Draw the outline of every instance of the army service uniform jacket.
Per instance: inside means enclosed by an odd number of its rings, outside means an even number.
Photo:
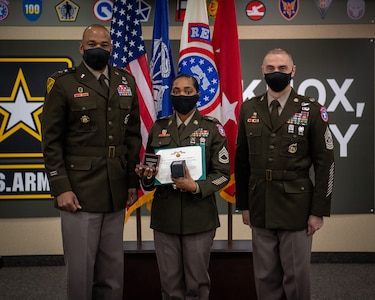
[[[121,210],[125,207],[128,193],[128,188],[137,187],[139,183],[138,177],[135,173],[135,166],[139,161],[139,154],[141,143],[139,108],[135,80],[129,73],[124,70],[109,66],[110,86],[109,97],[105,95],[99,82],[82,62],[76,69],[70,69],[53,74],[47,81],[47,89],[42,118],[42,145],[44,158],[52,195],[56,196],[67,191],[73,191],[77,196],[83,211],[92,212],[109,212]]]
[[[333,140],[328,124],[328,116],[325,108],[313,99],[299,95],[292,89],[286,104],[279,117],[275,129],[272,129],[266,94],[251,99],[243,103],[241,107],[239,120],[235,167],[236,185],[236,208],[240,210],[250,210],[250,221],[252,226],[269,229],[302,230],[306,228],[309,215],[320,216],[329,216],[334,173],[334,163]],[[309,172],[312,165],[315,176],[313,185]]]
[[[224,131],[220,123],[216,119],[209,117],[203,116],[197,109],[191,120],[180,137],[179,136],[176,121],[176,115],[157,120],[150,131],[147,148],[147,153],[154,153],[157,149],[164,148],[172,148],[181,146],[200,145],[204,146],[206,164],[206,180],[197,181],[200,189],[200,193],[196,194],[173,189],[171,184],[167,185],[157,186],[152,204],[151,215],[151,228],[157,231],[173,234],[187,234],[198,233],[212,230],[219,227],[219,222],[215,196],[215,192],[224,187],[228,182],[230,174],[229,156],[227,149],[227,142]]]

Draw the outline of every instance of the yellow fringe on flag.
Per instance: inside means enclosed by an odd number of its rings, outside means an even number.
[[[141,196],[133,205],[128,208],[126,214],[125,218],[125,222],[126,224],[129,218],[132,213],[133,212],[144,204],[147,203],[147,209],[151,210],[151,203],[154,195],[155,189],[154,190],[147,193]]]
[[[219,193],[222,198],[228,202],[233,203],[237,202],[236,201],[235,194],[233,195],[231,195],[226,192],[225,191],[226,188],[230,186],[235,184],[235,179],[234,174],[235,173],[231,174],[229,183],[223,188],[219,191],[221,192]]]

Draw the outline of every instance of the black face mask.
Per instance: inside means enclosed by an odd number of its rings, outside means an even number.
[[[280,92],[285,89],[290,82],[292,77],[291,76],[292,73],[286,74],[288,73],[274,72],[272,73],[264,74],[264,77],[267,84],[270,88],[272,90],[276,92]]]
[[[173,106],[175,110],[179,113],[184,115],[190,112],[195,106],[199,98],[198,94],[191,96],[175,96],[171,95],[170,99]]]
[[[108,62],[110,56],[110,52],[103,49],[99,47],[95,48],[91,48],[86,50],[84,50],[83,57],[84,60],[87,64],[89,66],[95,70],[100,70],[104,69]]]

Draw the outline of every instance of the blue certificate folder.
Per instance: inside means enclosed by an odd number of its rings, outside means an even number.
[[[191,176],[195,181],[204,180],[206,179],[206,170],[205,151],[205,147],[202,145],[197,145],[193,146],[179,147],[174,148],[162,149],[157,149],[154,154],[160,155],[159,167],[159,171],[155,179],[154,185],[172,184],[171,176],[170,165],[173,161],[185,160],[187,168],[188,168]]]

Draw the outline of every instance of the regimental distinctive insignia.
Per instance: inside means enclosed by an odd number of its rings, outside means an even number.
[[[350,18],[354,20],[358,20],[360,19],[364,16],[365,12],[365,1],[363,0],[348,0],[347,5],[347,13]]]
[[[318,9],[322,19],[324,19],[332,2],[332,0],[315,0],[316,5]]]
[[[297,143],[292,143],[294,144],[289,145],[288,150],[289,153],[293,154],[297,152]]]
[[[299,0],[278,0],[279,11],[284,18],[285,19],[289,21],[293,19],[297,14],[299,9]]]

